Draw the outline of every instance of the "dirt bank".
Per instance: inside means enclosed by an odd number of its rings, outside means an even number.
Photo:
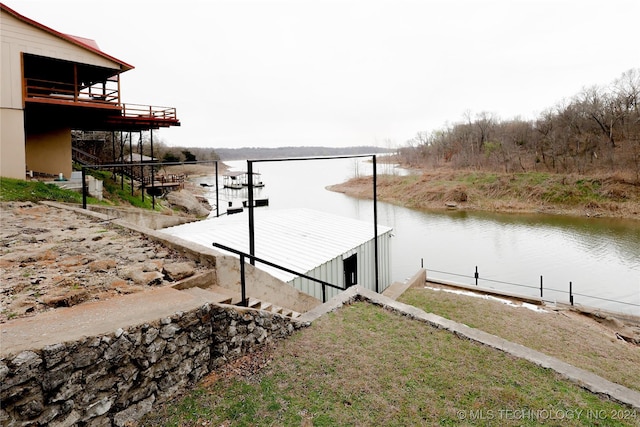
[[[640,185],[631,180],[616,176],[592,177],[539,173],[509,174],[441,169],[440,170],[420,171],[410,176],[380,175],[377,181],[377,194],[379,200],[411,208],[440,210],[447,209],[460,209],[515,213],[542,213],[580,216],[640,219]],[[353,178],[345,183],[329,186],[329,190],[360,198],[372,198],[372,177]]]

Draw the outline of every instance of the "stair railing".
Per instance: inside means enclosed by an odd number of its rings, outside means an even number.
[[[263,264],[312,281],[322,285],[322,300],[324,304],[327,301],[326,288],[331,287],[343,291],[347,289],[304,274],[276,264],[249,254],[215,242],[212,243],[213,247],[239,255],[240,259],[241,291],[241,305],[248,307],[248,300],[246,296],[245,258],[249,258],[250,261],[256,261]]]

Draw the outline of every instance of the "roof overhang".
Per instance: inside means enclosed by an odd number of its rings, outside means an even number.
[[[130,70],[135,67],[100,50],[96,42],[93,40],[81,37],[68,35],[55,30],[47,26],[18,13],[4,4],[5,3],[0,3],[0,9],[19,20],[66,41],[70,43],[92,52],[118,64],[122,72]]]

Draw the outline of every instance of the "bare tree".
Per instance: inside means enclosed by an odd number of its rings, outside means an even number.
[[[469,111],[464,112],[462,121],[431,132],[418,132],[401,151],[411,155],[413,160],[422,164],[436,165],[442,162],[461,168],[470,167],[510,171],[535,169],[559,172],[585,172],[599,170],[626,172],[633,171],[640,182],[640,68],[626,71],[608,87],[593,86],[585,88],[571,99],[565,99],[541,113],[535,121],[525,121],[518,118],[502,121],[492,113],[484,112],[474,115]]]

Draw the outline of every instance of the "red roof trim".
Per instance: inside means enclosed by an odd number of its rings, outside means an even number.
[[[86,39],[67,35],[59,32],[38,22],[24,16],[20,14],[8,7],[4,3],[0,3],[0,9],[20,20],[28,24],[36,27],[53,35],[78,46],[93,52],[105,58],[115,62],[121,65],[123,71],[133,70],[134,66],[105,53],[99,49],[93,40],[91,40],[94,45],[88,43],[90,39]],[[82,40],[87,40],[87,42],[83,42]]]

